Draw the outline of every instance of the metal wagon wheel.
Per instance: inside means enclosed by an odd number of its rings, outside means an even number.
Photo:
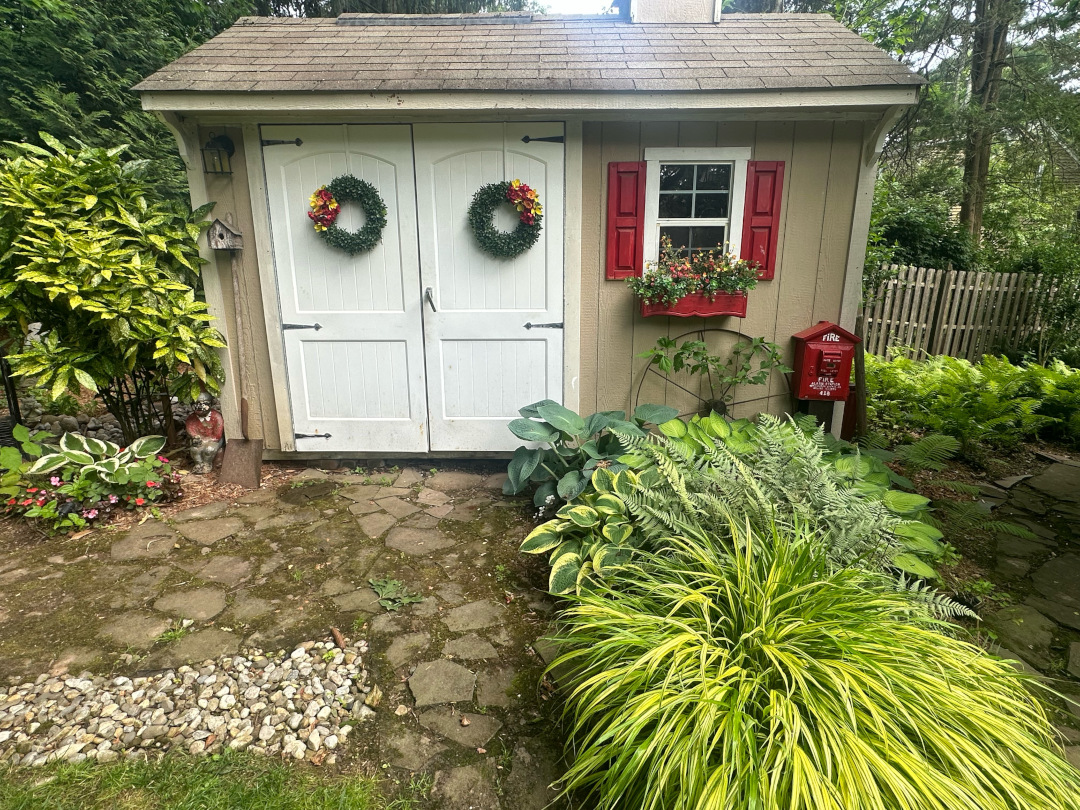
[[[656,375],[664,381],[666,394],[667,386],[671,385],[692,396],[701,405],[697,409],[678,414],[680,418],[698,414],[703,416],[712,411],[724,416],[735,406],[766,400],[770,398],[768,394],[761,396],[738,400],[736,395],[740,386],[733,384],[719,393],[716,398],[710,395],[716,390],[716,385],[711,369],[707,369],[708,388],[710,396],[704,398],[700,393],[675,382],[670,375],[657,369],[653,363],[649,362],[641,374],[634,392],[632,410],[637,408],[641,404],[641,391],[650,374]],[[739,340],[753,340],[752,337],[738,330],[723,328],[703,328],[686,331],[672,338],[677,344],[695,335],[701,342],[707,344],[706,335],[710,333],[721,333],[733,335]],[[724,400],[730,392],[731,400],[730,405]],[[783,375],[786,383],[790,386],[787,376]]]

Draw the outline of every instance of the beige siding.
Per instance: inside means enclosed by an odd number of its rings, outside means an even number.
[[[647,362],[635,355],[653,346],[658,336],[691,337],[702,329],[731,329],[752,337],[762,336],[781,345],[790,359],[791,334],[822,319],[839,319],[865,123],[857,121],[741,122],[695,122],[587,123],[584,128],[585,183],[583,191],[582,274],[582,410],[630,409],[644,402],[663,402],[688,413],[700,406],[697,397],[677,386],[704,394],[700,379],[676,378],[673,384],[647,372]],[[750,293],[747,318],[642,318],[625,282],[605,280],[603,264],[604,218],[593,213],[606,210],[606,165],[612,161],[641,160],[646,146],[752,146],[754,160],[785,160],[785,184],[775,279],[762,282]],[[776,373],[767,386],[747,386],[736,391],[736,415],[748,415],[764,410],[780,414],[791,408],[787,382]],[[707,343],[721,354],[739,337],[721,332],[705,332]]]
[[[873,121],[653,121],[587,121],[583,123],[581,241],[567,250],[581,250],[580,410],[628,409],[643,402],[664,402],[688,412],[698,408],[698,398],[646,372],[646,362],[635,355],[650,348],[661,334],[676,337],[703,329],[727,328],[776,341],[790,354],[790,335],[818,320],[839,318],[863,140]],[[640,318],[637,303],[624,282],[604,279],[607,163],[640,160],[646,147],[689,147],[752,147],[754,160],[782,160],[786,165],[776,276],[750,293],[747,319]],[[282,449],[277,413],[288,393],[274,389],[256,247],[243,134],[239,127],[216,125],[213,131],[229,134],[237,148],[230,177],[205,176],[208,198],[218,202],[212,216],[231,222],[244,234],[246,247],[239,256],[245,344],[249,354],[244,393],[250,404],[249,436],[263,437],[270,452]],[[737,416],[765,410],[777,413],[790,409],[787,381],[775,374],[767,386],[742,388],[735,399],[749,400],[735,410]],[[214,302],[230,345],[232,368],[239,368],[229,255],[215,257],[222,299]],[[706,339],[720,352],[738,338],[709,331]],[[700,380],[677,379],[678,385],[700,392]],[[226,381],[239,399],[238,380]],[[205,142],[209,127],[199,131],[200,143]],[[264,268],[264,276],[273,277],[272,268]]]

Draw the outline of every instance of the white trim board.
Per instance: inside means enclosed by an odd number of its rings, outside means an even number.
[[[559,112],[605,110],[665,110],[676,114],[689,110],[720,110],[788,108],[867,107],[885,107],[914,104],[917,98],[918,85],[881,87],[685,92],[571,92],[439,91],[339,92],[317,91],[281,93],[173,91],[146,91],[141,96],[143,110],[198,112],[274,112],[283,110],[344,112],[353,111],[416,111],[497,110],[511,117],[520,112],[537,111]]]
[[[646,163],[646,190],[644,232],[646,240],[642,258],[647,262],[656,262],[659,251],[658,236],[659,168],[661,163],[734,162],[730,205],[730,213],[727,236],[729,245],[733,253],[738,256],[740,250],[747,169],[747,164],[752,156],[752,149],[748,147],[688,147],[674,148],[654,147],[643,150]]]
[[[564,236],[563,240],[564,296],[563,328],[564,352],[563,400],[564,406],[576,411],[580,410],[581,325],[581,291],[582,275],[581,260],[583,131],[582,121],[565,121],[564,184]]]

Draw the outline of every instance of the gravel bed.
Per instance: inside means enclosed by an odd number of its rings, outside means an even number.
[[[382,693],[368,683],[361,657],[368,645],[361,641],[340,649],[332,642],[306,642],[287,655],[282,651],[270,658],[257,650],[143,677],[40,677],[34,682],[0,690],[0,762],[22,766],[43,764],[54,760],[111,762],[123,757],[132,758],[179,748],[193,754],[212,754],[226,748],[333,765],[337,749],[347,738],[355,724],[371,717]]]

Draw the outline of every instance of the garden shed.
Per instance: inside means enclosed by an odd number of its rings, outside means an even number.
[[[721,15],[711,2],[635,0],[629,14],[585,17],[496,14],[419,16],[344,14],[335,19],[248,18],[139,83],[144,108],[160,114],[173,129],[188,167],[193,206],[215,200],[214,216],[242,237],[242,250],[204,250],[206,296],[229,342],[223,400],[228,435],[238,435],[240,398],[249,402],[249,436],[265,438],[268,457],[458,455],[512,450],[519,442],[504,427],[524,404],[549,397],[584,413],[650,401],[691,408],[689,393],[644,373],[646,361],[636,356],[662,336],[715,327],[763,337],[791,351],[791,335],[824,319],[852,329],[858,302],[877,154],[895,117],[915,100],[920,78],[826,14]],[[625,281],[655,257],[662,233],[691,248],[729,242],[735,252],[760,262],[762,279],[748,297],[746,317],[644,317]],[[468,211],[480,188],[515,180],[534,190],[543,212],[534,240],[508,259],[477,239]],[[313,192],[346,175],[364,182],[345,187],[336,225],[345,243],[329,240],[310,217]],[[792,410],[787,380],[778,373],[734,413]],[[495,209],[493,223],[505,235],[518,226],[518,211],[505,204]],[[374,219],[378,243],[364,243]]]

